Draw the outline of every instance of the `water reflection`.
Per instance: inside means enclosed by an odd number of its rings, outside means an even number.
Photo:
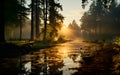
[[[93,74],[95,73],[97,74],[102,73],[104,72],[105,74],[104,75],[110,75],[108,74],[105,73],[109,71],[110,72],[108,68],[110,68],[105,64],[104,65],[104,60],[101,59],[106,59],[105,63],[109,64],[109,59],[104,58],[103,53],[99,56],[101,54],[97,52],[102,50],[99,50],[99,45],[93,44],[90,45],[85,43],[71,42],[68,43],[61,44],[55,47],[44,49],[39,50],[30,54],[23,55],[19,57],[11,58],[1,58],[0,61],[0,75],[88,75],[89,73]],[[102,75],[104,74],[100,74]],[[106,53],[105,54],[106,56]]]
[[[74,45],[72,44],[62,44],[55,47],[46,49],[39,50],[30,54],[24,55],[19,58],[20,57],[15,58],[16,60],[10,62],[14,62],[18,63],[16,64],[19,65],[17,69],[19,70],[17,75],[57,75],[55,74],[62,75],[71,75],[76,72],[79,67],[81,67],[80,61],[82,61],[80,50],[77,48],[75,47],[79,44]],[[18,62],[15,61],[20,61]],[[13,67],[12,65],[11,68]]]
[[[31,68],[31,62],[25,62],[27,63],[23,63],[23,65],[21,69],[22,70],[20,74],[19,72],[19,75],[30,75],[31,71],[32,66]]]
[[[31,54],[30,57],[31,55],[31,73],[34,75],[45,75],[43,74],[52,75],[58,74],[61,75],[70,75],[77,71],[77,68],[79,68],[81,64],[78,62],[82,60],[80,52],[81,51],[76,49],[74,50],[73,51],[73,46],[69,44],[65,44],[67,45],[62,45],[51,48],[40,50]],[[72,46],[72,50],[71,48]]]

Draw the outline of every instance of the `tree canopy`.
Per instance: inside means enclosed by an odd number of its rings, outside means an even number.
[[[120,5],[116,5],[118,4],[114,1],[112,1],[111,5],[109,9],[110,10],[107,10],[103,8],[102,7],[102,1],[98,1],[100,2],[93,2],[91,6],[90,7],[89,11],[85,13],[84,14],[81,19],[82,24],[81,27],[82,32],[83,30],[84,36],[84,37],[88,37],[90,40],[90,38],[93,39],[103,39],[107,38],[111,36],[112,37],[116,36],[120,34],[119,32],[120,26],[120,19],[119,21],[120,17],[119,13],[120,11]]]
[[[102,5],[103,7],[108,9],[111,5],[111,2],[114,2],[116,0],[92,0],[90,1],[102,2]],[[89,0],[82,0],[82,7],[85,8],[86,2],[87,4]]]
[[[26,7],[25,6],[25,0],[5,0],[4,3],[4,17],[5,25],[9,25],[13,24],[11,25],[15,24],[19,25],[17,24],[19,23],[21,19],[20,18],[21,15],[23,20],[24,19],[27,18],[28,13],[29,9]]]

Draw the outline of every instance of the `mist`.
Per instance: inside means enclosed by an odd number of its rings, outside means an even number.
[[[64,39],[71,40],[73,40],[82,39],[81,35],[81,31],[80,27],[76,22],[74,19],[68,26],[63,26],[61,30],[60,32],[59,30],[59,35],[64,36]]]
[[[17,39],[15,40],[20,39],[20,30],[20,26],[10,27],[9,26],[7,27],[6,25],[5,30],[5,36],[6,40],[13,39]],[[24,24],[23,22],[22,29],[22,37],[21,38],[24,39],[30,39],[30,34],[31,36],[30,32],[31,34],[31,27],[30,22],[31,24],[30,20],[27,20]]]

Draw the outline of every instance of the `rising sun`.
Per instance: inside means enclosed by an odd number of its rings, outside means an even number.
[[[63,25],[60,31],[61,36],[62,35],[66,35],[70,34],[70,29],[67,27],[69,26]]]

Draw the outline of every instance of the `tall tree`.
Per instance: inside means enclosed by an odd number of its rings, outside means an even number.
[[[23,17],[21,18],[26,18],[28,13],[27,14],[28,9],[24,6],[22,6],[20,0],[4,0],[4,3],[0,2],[1,4],[0,3],[1,7],[1,12],[0,10],[1,14],[0,12],[1,16],[2,14],[1,18],[2,24],[0,25],[1,27],[0,26],[1,30],[0,28],[1,32],[1,40],[5,41],[5,36],[4,35],[5,29],[4,29],[6,25],[9,26],[18,26],[20,22],[20,18],[21,14]],[[23,3],[25,3],[25,0],[23,0]]]
[[[51,38],[57,37],[58,35],[58,30],[61,30],[59,29],[63,26],[61,26],[62,24],[60,23],[62,23],[64,18],[59,12],[60,9],[62,12],[62,5],[56,1],[54,0],[49,0],[49,24],[52,28],[51,33],[50,34]]]
[[[100,2],[93,2],[93,3],[90,8],[88,12],[84,14],[82,18],[81,19],[82,23],[81,28],[85,31],[83,32],[88,32],[90,33],[92,38],[95,37],[97,37],[93,39],[99,39],[103,38],[104,39],[109,37],[110,36],[116,36],[114,35],[119,34],[118,30],[120,29],[118,25],[119,25],[119,21],[118,18],[120,18],[118,13],[119,13],[120,9],[119,5],[117,6],[116,7],[117,3],[116,5],[115,1],[112,2],[110,7],[109,10],[109,11],[103,8],[102,7],[102,1],[98,1]]]
[[[32,10],[32,15],[30,16],[34,16],[33,17],[31,21],[34,21],[30,23],[33,23],[32,28],[31,26],[32,31],[33,32],[31,32],[33,36],[30,37],[33,37],[35,39],[39,39],[40,33],[40,29],[41,19],[43,19],[43,14],[42,14],[44,3],[43,4],[44,0],[33,0],[32,5],[31,3],[32,8],[31,6]]]
[[[40,13],[42,9],[40,7],[40,3],[41,1],[40,0],[36,0],[36,38],[38,38],[40,33],[39,34],[40,30],[39,31],[40,27],[39,29],[40,22]]]
[[[22,38],[22,11],[21,9],[20,18],[20,41]],[[20,1],[21,6],[23,6],[23,0]]]
[[[44,15],[44,34],[43,39],[45,42],[46,38],[47,30],[47,26],[48,16],[47,18],[48,14],[48,0],[44,0],[43,4],[44,3],[43,11]]]
[[[26,4],[26,0],[18,0],[19,7],[17,8],[19,9],[18,12],[19,23],[20,29],[20,40],[22,40],[22,31],[23,23],[25,23],[26,19],[28,19],[27,15],[28,15],[29,10],[30,9],[25,6]]]
[[[101,34],[101,23],[100,25],[101,20],[105,13],[102,7],[102,2],[101,1],[97,2],[93,1],[93,3],[92,3],[88,12],[84,13],[83,17],[81,19],[82,23],[81,27],[84,31],[84,35],[85,33],[84,37],[89,37],[88,40],[89,38],[94,39],[94,40],[98,39],[99,36],[97,36]],[[90,37],[95,37],[93,38]]]
[[[5,42],[4,31],[4,0],[1,0],[0,3],[0,43],[3,42]]]
[[[92,0],[90,1],[102,2],[102,5],[103,7],[108,9],[110,5],[111,1],[112,2],[116,0]],[[82,6],[84,9],[87,2],[88,4],[88,0],[82,0]]]
[[[113,1],[111,4],[109,11],[110,12],[109,15],[113,18],[111,19],[115,22],[113,22],[115,26],[114,26],[116,30],[116,32],[119,32],[120,26],[120,5],[118,4],[116,3],[118,2]]]
[[[35,0],[31,0],[31,39],[33,42],[34,38],[34,4]]]

